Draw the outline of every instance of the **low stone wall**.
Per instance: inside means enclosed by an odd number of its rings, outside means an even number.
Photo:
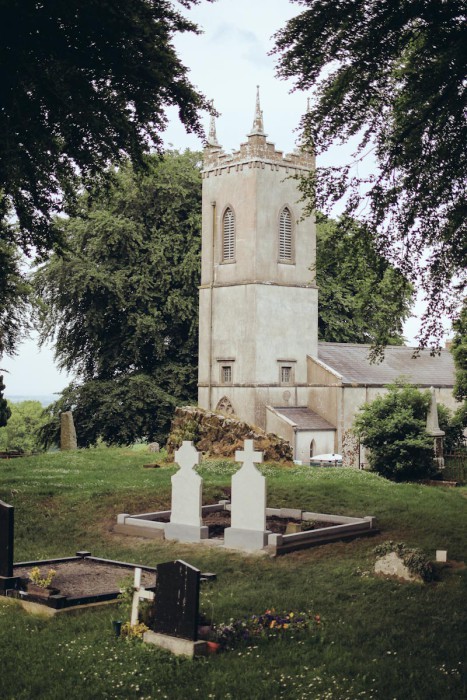
[[[243,450],[244,439],[254,439],[256,449],[264,452],[264,461],[293,461],[292,449],[289,443],[273,433],[267,433],[261,429],[244,422],[217,412],[208,411],[194,406],[176,408],[167,443],[167,449],[170,455],[180,446],[183,440],[192,440],[198,450],[209,455],[233,458],[236,450]]]

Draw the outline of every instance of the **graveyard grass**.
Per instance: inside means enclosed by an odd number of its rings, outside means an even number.
[[[269,464],[260,467],[268,479],[268,504],[344,514],[376,516],[382,533],[376,537],[326,545],[274,559],[223,552],[217,549],[124,537],[111,532],[117,513],[156,510],[169,506],[172,465],[146,470],[143,465],[161,458],[139,450],[106,448],[50,454],[0,462],[0,499],[15,506],[15,561],[70,555],[84,548],[99,556],[150,565],[181,558],[204,571],[217,572],[217,581],[202,587],[201,608],[218,623],[273,608],[277,611],[309,610],[321,617],[319,632],[294,638],[289,635],[196,661],[179,658],[137,641],[115,640],[111,621],[119,617],[118,609],[110,606],[48,619],[33,616],[0,599],[0,697],[5,700],[97,698],[200,699],[214,698],[350,700],[364,698],[408,700],[466,698],[465,651],[467,569],[460,567],[443,570],[437,583],[425,585],[379,579],[372,574],[375,545],[390,538],[421,548],[433,558],[436,549],[448,549],[448,559],[467,563],[466,539],[467,523],[467,488],[445,489],[412,484],[395,484],[373,474],[338,468],[283,467]],[[227,461],[202,462],[199,470],[204,480],[204,502],[223,499],[236,465]]]

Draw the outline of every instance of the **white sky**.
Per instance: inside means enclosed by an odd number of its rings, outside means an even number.
[[[264,114],[265,131],[279,149],[288,152],[293,150],[297,136],[296,130],[306,106],[307,95],[299,92],[290,92],[294,84],[278,79],[275,75],[276,58],[268,55],[274,44],[271,37],[291,17],[300,11],[300,6],[285,0],[218,0],[213,4],[205,2],[186,13],[205,33],[201,35],[183,35],[176,38],[176,45],[184,64],[190,67],[190,77],[195,86],[213,101],[220,116],[217,120],[217,137],[226,152],[237,148],[251,128],[255,105],[256,85],[260,85],[261,104]],[[22,343],[15,358],[0,358],[0,365],[7,387],[4,395],[43,395],[58,392],[66,386],[71,378],[57,370],[54,364],[52,347],[39,349],[33,338]],[[179,149],[189,148],[200,149],[201,145],[196,136],[186,134],[174,110],[169,113],[170,123],[165,136],[165,143]],[[352,149],[341,149],[338,153],[332,150],[321,164],[342,159]],[[405,330],[405,337],[412,345],[417,325],[414,320],[407,323]],[[209,121],[206,116],[205,123],[207,130]]]

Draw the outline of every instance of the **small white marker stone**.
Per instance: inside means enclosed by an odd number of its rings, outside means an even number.
[[[447,562],[447,550],[436,550],[436,561],[439,562]]]

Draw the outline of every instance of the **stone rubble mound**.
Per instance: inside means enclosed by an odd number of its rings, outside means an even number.
[[[234,458],[236,450],[243,450],[244,439],[253,439],[255,443],[255,450],[264,451],[264,461],[292,462],[293,458],[292,449],[288,442],[273,433],[268,433],[257,427],[239,420],[232,416],[199,408],[194,406],[176,407],[166,447],[170,455],[180,446],[183,440],[192,440],[196,448],[209,456]]]

